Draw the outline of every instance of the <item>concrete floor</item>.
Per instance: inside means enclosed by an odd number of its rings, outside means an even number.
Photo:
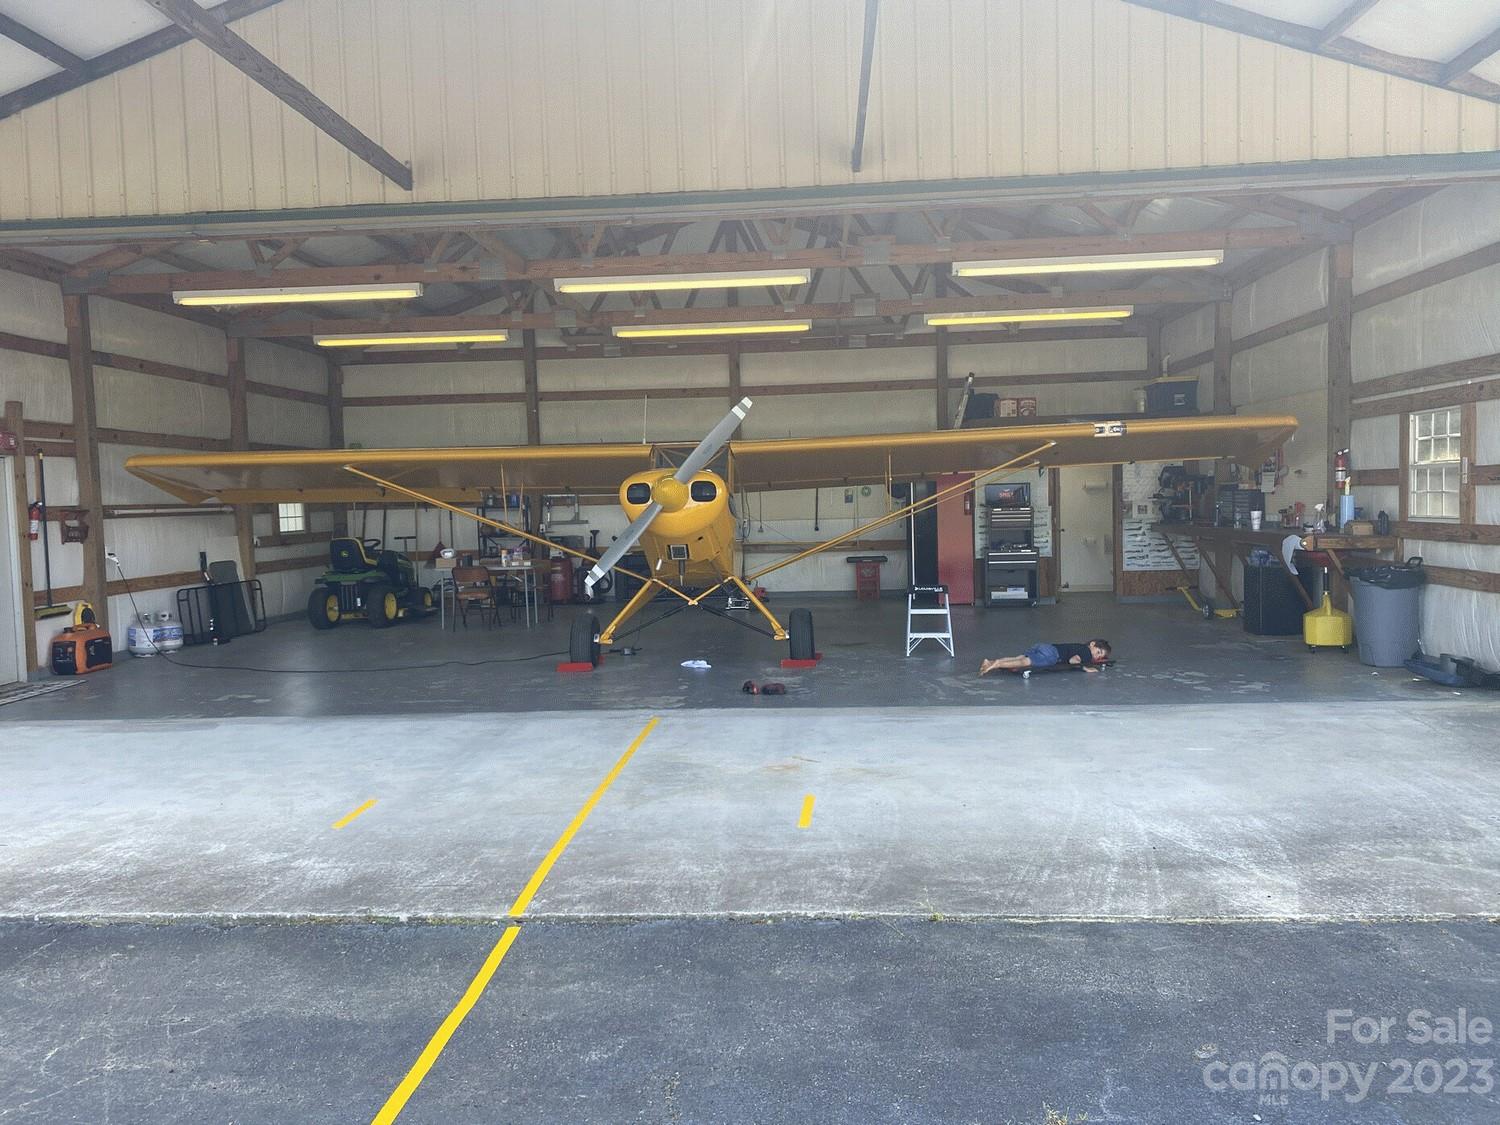
[[[1479,1075],[1494,1046],[1327,1043],[1326,1011],[1404,1018],[1413,1008],[1500,1021],[1500,779],[1495,697],[1425,684],[1159,605],[1119,607],[1100,597],[1032,611],[959,612],[959,660],[932,652],[901,658],[901,608],[815,601],[824,664],[812,672],[781,673],[773,643],[713,619],[683,617],[637,639],[644,651],[579,677],[552,672],[567,626],[441,634],[435,624],[317,634],[297,623],[181,657],[217,671],[133,659],[74,688],[0,709],[0,1122],[369,1121],[476,972],[526,878],[652,714],[661,718],[540,886],[512,951],[399,1120],[975,1122],[1495,1122],[1500,1101]],[[1383,1064],[1368,1094],[1211,1090],[1203,1068],[1271,1053],[1324,1066]],[[1103,633],[1116,642],[1121,665],[1105,673],[977,680],[978,656]],[[1400,1057],[1446,1063],[1447,1094],[1390,1090]],[[372,674],[267,671],[484,661]],[[742,696],[741,681],[776,677],[793,688],[785,698]],[[332,823],[372,798],[376,803],[343,829]],[[805,795],[816,797],[809,827],[796,826]],[[710,660],[706,673],[679,668],[689,655]]]

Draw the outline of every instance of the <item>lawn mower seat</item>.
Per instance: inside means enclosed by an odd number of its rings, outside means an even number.
[[[329,555],[330,570],[336,573],[355,573],[376,569],[378,560],[372,557],[360,539],[349,537],[336,537],[330,540]]]

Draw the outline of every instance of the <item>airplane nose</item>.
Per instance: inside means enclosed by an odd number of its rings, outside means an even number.
[[[652,499],[661,506],[664,511],[673,512],[680,511],[686,505],[689,494],[688,485],[671,477],[664,477],[653,486]]]

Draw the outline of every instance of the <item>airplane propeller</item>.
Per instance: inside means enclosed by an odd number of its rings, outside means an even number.
[[[653,488],[653,499],[589,571],[584,580],[585,590],[590,594],[595,583],[616,566],[635,545],[654,519],[670,505],[674,511],[680,509],[686,499],[686,488],[692,480],[723,448],[752,406],[752,400],[745,396],[695,447],[672,476],[662,478]]]

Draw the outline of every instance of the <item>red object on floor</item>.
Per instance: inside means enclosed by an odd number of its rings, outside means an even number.
[[[786,658],[780,661],[780,667],[784,669],[806,669],[815,667],[822,658],[823,653],[815,653],[814,658],[806,660]]]
[[[556,667],[556,672],[563,673],[592,672],[596,666],[587,662],[561,662]]]

